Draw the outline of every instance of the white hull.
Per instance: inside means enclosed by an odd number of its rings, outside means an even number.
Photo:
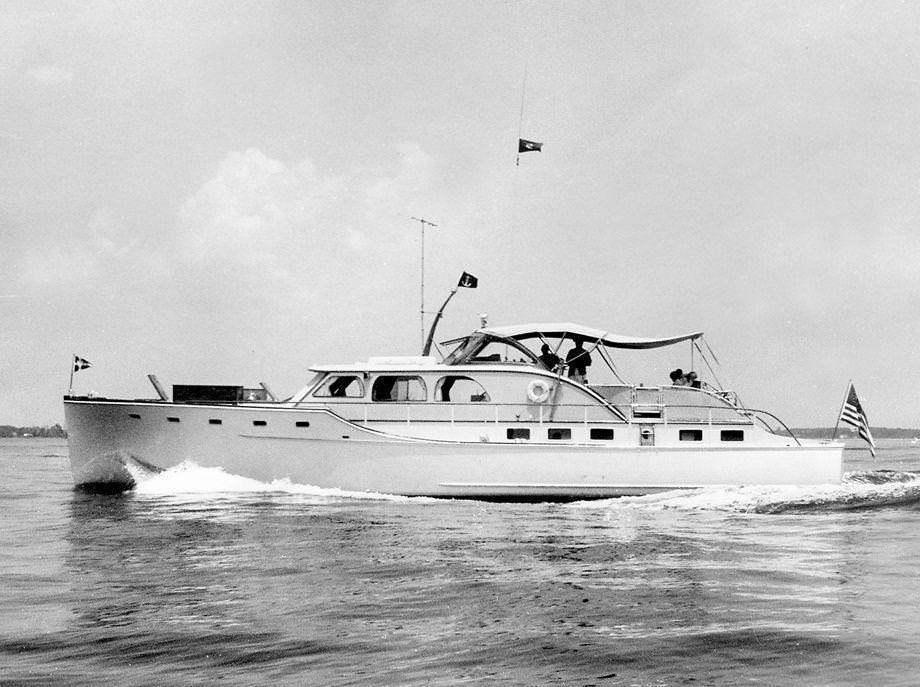
[[[403,423],[375,424],[348,422],[326,408],[244,404],[232,406],[68,399],[64,402],[72,468],[76,485],[130,486],[132,480],[124,465],[131,460],[160,471],[187,461],[263,481],[287,478],[292,482],[342,490],[449,497],[487,497],[533,499],[596,498],[716,485],[763,484],[819,484],[840,482],[842,471],[842,446],[838,444],[797,444],[760,430],[761,440],[742,444],[682,445],[669,441],[669,427],[658,427],[659,445],[640,446],[639,424],[618,425],[616,441],[602,444],[580,441],[579,426],[573,423],[573,442],[519,442],[500,440],[506,427],[486,422],[466,427],[462,434],[479,440],[460,440],[455,423],[426,422],[429,439],[416,438],[420,428]]]

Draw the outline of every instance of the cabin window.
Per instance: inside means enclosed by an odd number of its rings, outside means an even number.
[[[530,428],[509,427],[507,430],[507,438],[510,440],[521,439],[530,440]]]
[[[608,441],[614,439],[614,430],[610,428],[590,428],[590,439],[595,440],[603,440]]]
[[[134,419],[139,419],[141,418],[140,414],[136,413],[130,413],[129,416],[130,417]]]
[[[549,428],[547,431],[547,436],[549,440],[571,440],[571,428]]]
[[[376,402],[401,401],[427,401],[427,389],[421,377],[413,376],[381,375],[375,379],[372,389],[372,400]]]
[[[263,420],[254,420],[252,424],[255,426],[267,426],[267,421]]]
[[[363,398],[365,393],[364,381],[360,375],[330,375],[314,393],[314,397],[357,398]]]
[[[176,423],[180,422],[180,418],[176,417],[169,416],[166,418],[168,422],[172,422]]]
[[[305,428],[310,426],[310,422],[308,421],[295,421],[295,426],[299,428]]]
[[[744,430],[738,429],[732,429],[728,430],[721,430],[721,441],[726,442],[735,442],[744,441]]]
[[[700,429],[681,429],[679,432],[679,441],[702,441],[703,437],[703,431]]]
[[[438,380],[435,389],[435,400],[442,402],[488,402],[490,399],[488,394],[478,382],[466,376],[454,375],[447,375]]]
[[[223,420],[219,419],[212,418],[210,419],[209,420],[209,424],[214,425],[221,425]]]

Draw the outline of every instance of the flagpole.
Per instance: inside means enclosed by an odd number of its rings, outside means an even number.
[[[839,426],[840,419],[842,415],[843,410],[849,397],[850,388],[852,387],[852,379],[849,379],[848,385],[844,400],[838,413],[837,419],[831,441],[835,440],[837,431]]]
[[[422,356],[429,356],[436,328],[441,318],[446,307],[450,301],[457,292],[459,287],[454,287],[436,314],[431,326],[427,339],[424,344],[422,352]]]
[[[70,377],[68,389],[68,396],[72,396],[72,387],[74,372],[76,361],[77,356],[73,353],[70,369]]]
[[[522,92],[520,113],[518,139],[520,140],[522,134],[522,130],[524,111],[526,89],[527,73],[527,64],[525,63],[524,75],[522,83]],[[519,166],[520,155],[520,151],[519,149],[516,159],[516,166]]]

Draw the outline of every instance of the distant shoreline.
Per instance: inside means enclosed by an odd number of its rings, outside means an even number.
[[[920,429],[880,427],[870,427],[874,439],[889,438],[895,438],[908,439],[920,437]],[[792,428],[791,432],[798,437],[820,439],[829,439],[834,433],[834,427],[825,428]],[[837,439],[857,438],[858,436],[853,428],[840,426],[837,430]]]
[[[67,438],[66,430],[59,424],[55,424],[51,426],[36,426],[20,427],[9,425],[0,425],[0,438],[30,438],[34,437],[43,438]]]

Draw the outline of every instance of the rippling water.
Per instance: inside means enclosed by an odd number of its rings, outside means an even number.
[[[920,679],[920,577],[914,568],[920,545],[920,443],[887,441],[874,462],[861,450],[846,451],[848,478],[836,487],[707,489],[597,502],[525,505],[355,495],[281,482],[266,484],[191,465],[141,479],[136,491],[120,496],[89,495],[72,491],[64,441],[0,439],[0,684],[203,685],[455,685],[459,684],[564,685],[915,685]]]

